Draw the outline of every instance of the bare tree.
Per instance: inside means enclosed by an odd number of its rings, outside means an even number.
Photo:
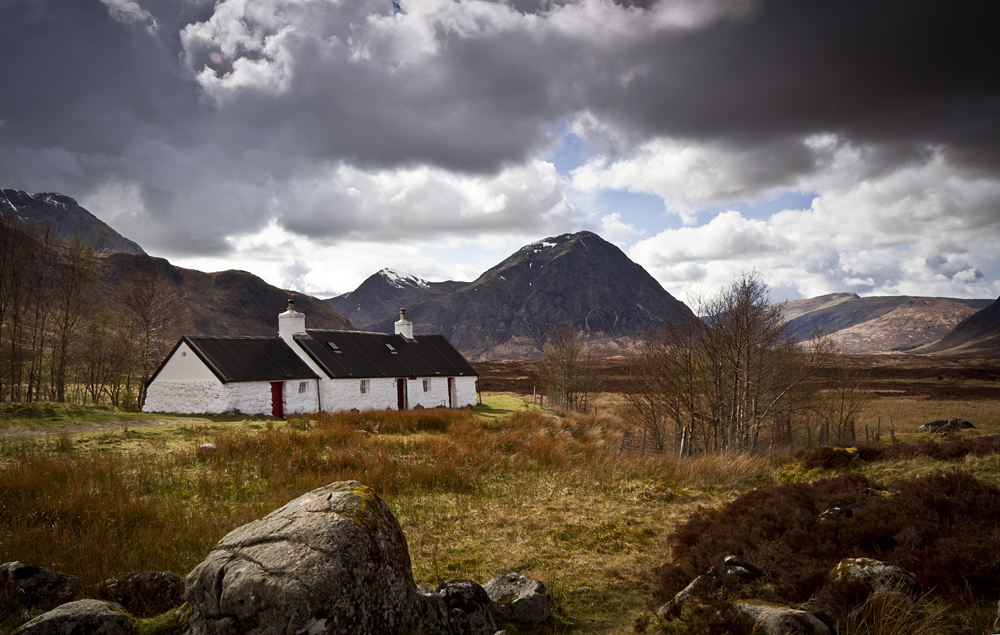
[[[838,440],[847,440],[852,423],[870,402],[870,394],[862,389],[862,385],[869,375],[868,371],[858,362],[838,351],[832,338],[826,336],[814,346],[818,363],[824,368],[822,388],[815,394],[811,405],[818,418],[824,425],[828,434],[834,434]]]
[[[80,329],[96,311],[100,298],[98,284],[100,277],[99,247],[77,234],[64,246],[59,264],[56,283],[52,296],[53,327],[54,335],[52,351],[51,378],[52,399],[61,402],[65,401],[68,367],[79,340]]]
[[[135,270],[128,275],[122,285],[120,295],[122,306],[132,324],[138,343],[136,359],[138,368],[139,390],[137,404],[141,407],[145,399],[146,383],[186,325],[187,315],[182,295],[175,284],[167,277],[161,265],[145,270]]]
[[[813,356],[801,347],[791,326],[782,318],[780,306],[771,304],[767,286],[755,271],[740,275],[717,295],[699,303],[700,321],[667,325],[658,332],[649,335],[640,354],[646,390],[651,390],[654,395],[630,398],[630,408],[633,418],[641,412],[637,402],[645,400],[647,416],[652,413],[651,404],[657,404],[659,415],[672,417],[680,440],[678,452],[687,453],[698,447],[708,451],[758,451],[762,429],[791,406],[793,390],[810,374]],[[656,425],[665,437],[667,425],[664,421]]]
[[[592,365],[590,358],[584,355],[583,351],[586,340],[585,334],[570,323],[566,323],[552,334],[545,349],[544,358],[539,370],[542,381],[553,403],[570,410],[585,410],[590,391],[593,384],[593,377],[589,371]]]

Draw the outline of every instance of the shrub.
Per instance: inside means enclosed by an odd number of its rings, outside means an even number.
[[[869,446],[855,446],[851,447],[843,445],[832,444],[820,446],[811,451],[798,453],[797,457],[806,469],[831,469],[844,468],[854,460],[876,461],[881,459],[883,454],[881,448]]]
[[[792,601],[804,601],[825,586],[830,569],[845,557],[867,557],[890,562],[913,573],[925,588],[934,588],[951,599],[962,602],[971,588],[974,598],[993,598],[1000,589],[1000,536],[995,519],[1000,518],[1000,490],[963,472],[955,471],[900,482],[894,495],[878,496],[878,487],[859,474],[850,474],[809,484],[795,483],[757,490],[743,495],[718,510],[699,510],[669,537],[673,559],[659,570],[658,600],[666,600],[723,556],[733,554],[759,567],[776,593]],[[850,517],[843,516],[819,523],[819,514],[833,507],[860,503],[865,504]]]

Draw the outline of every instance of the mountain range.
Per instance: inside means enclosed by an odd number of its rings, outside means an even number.
[[[561,235],[527,245],[471,282],[431,282],[387,269],[375,273],[353,291],[325,301],[270,285],[255,275],[241,271],[206,273],[174,266],[166,260],[147,256],[140,246],[116,232],[69,197],[53,193],[35,194],[3,188],[0,192],[0,217],[18,226],[48,226],[64,241],[78,236],[100,245],[105,258],[105,285],[108,293],[129,276],[158,269],[184,301],[191,335],[273,335],[276,314],[284,310],[289,297],[296,299],[296,308],[308,314],[310,327],[391,331],[401,307],[420,333],[444,333],[460,351],[472,360],[533,358],[541,355],[549,334],[567,322],[589,334],[588,351],[598,356],[627,353],[647,330],[670,320],[696,319],[695,315],[617,247],[591,232]],[[1000,356],[1000,300],[894,296],[861,297],[845,292],[783,303],[784,315],[804,338],[818,329],[836,336],[841,351],[848,353],[904,352],[964,356]]]
[[[907,296],[881,296],[861,297],[852,293],[836,293],[803,300],[791,301],[783,304],[783,314],[804,340],[818,331],[835,336],[840,351],[848,353],[914,352],[922,345],[940,340],[961,322],[993,303],[990,299],[963,299]]]
[[[652,276],[619,249],[596,234],[587,232],[565,234],[526,245],[473,281],[433,283],[385,269],[366,279],[356,290],[327,300],[328,304],[364,330],[388,331],[396,318],[393,308],[405,308],[417,331],[442,333],[471,360],[540,358],[550,334],[566,323],[587,332],[589,353],[601,355],[626,353],[645,332],[667,321],[697,319],[690,309],[667,292]]]

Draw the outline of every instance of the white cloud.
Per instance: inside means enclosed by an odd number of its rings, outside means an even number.
[[[581,214],[566,203],[564,183],[552,164],[535,160],[526,165],[509,168],[494,176],[463,175],[428,166],[390,170],[365,171],[346,164],[340,164],[297,181],[282,197],[276,209],[282,226],[296,233],[317,238],[372,240],[422,240],[430,236],[475,236],[485,232],[510,231],[528,236],[547,230],[557,231],[567,229]]]
[[[111,18],[124,24],[145,24],[150,31],[156,31],[158,24],[156,20],[148,11],[141,7],[136,0],[101,0]]]
[[[697,210],[711,205],[747,199],[762,199],[779,189],[787,188],[789,173],[794,174],[808,166],[805,143],[786,141],[749,149],[732,149],[719,145],[660,138],[642,143],[630,156],[612,161],[602,156],[595,157],[572,172],[573,186],[583,192],[614,189],[652,194],[664,199],[667,211],[679,215],[686,224],[695,224]],[[590,123],[590,129],[598,129],[606,136],[609,130]]]
[[[763,219],[747,218],[737,211],[720,212],[705,224],[667,230],[633,245],[631,257],[649,269],[672,292],[682,296],[696,286],[720,287],[736,272],[755,267],[761,270],[771,285],[801,298],[841,291],[874,294],[944,295],[963,297],[991,297],[999,271],[994,248],[1000,241],[1000,181],[949,166],[939,154],[931,154],[925,162],[908,164],[875,176],[862,150],[843,146],[827,158],[839,167],[800,177],[795,186],[808,191],[820,191],[809,209],[783,210]],[[610,181],[626,187],[635,166],[621,160],[621,167],[587,175],[596,182]],[[673,192],[666,185],[665,194],[686,201],[691,189],[681,182]],[[729,189],[724,182],[698,195],[700,201],[721,194]],[[672,182],[666,178],[657,180],[661,186]],[[691,261],[701,263],[701,267],[689,267]],[[859,174],[870,175],[855,181]]]

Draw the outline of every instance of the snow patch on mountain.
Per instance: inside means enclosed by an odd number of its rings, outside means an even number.
[[[397,288],[404,288],[408,286],[412,287],[427,288],[430,286],[427,281],[413,275],[402,272],[389,268],[384,268],[379,273],[391,284]]]

